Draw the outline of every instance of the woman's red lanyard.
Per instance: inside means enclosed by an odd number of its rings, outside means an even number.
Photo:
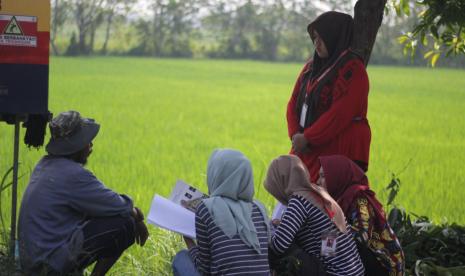
[[[313,89],[315,87],[317,87],[319,82],[332,70],[333,70],[338,63],[344,55],[346,55],[349,51],[349,49],[346,49],[346,50],[342,52],[333,64],[329,67],[315,80],[314,81],[310,80],[307,85],[307,89],[306,98]]]

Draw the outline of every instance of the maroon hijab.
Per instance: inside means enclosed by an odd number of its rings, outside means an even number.
[[[366,197],[376,213],[375,224],[379,227],[383,227],[387,221],[381,203],[376,199],[375,194],[370,188],[367,177],[361,168],[348,158],[342,155],[332,155],[330,156],[323,156],[319,158],[324,174],[326,182],[326,186],[329,194],[337,201],[346,216],[350,217],[348,213],[352,204],[357,197],[362,196]]]

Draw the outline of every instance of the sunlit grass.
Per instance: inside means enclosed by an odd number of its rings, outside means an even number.
[[[71,109],[79,110],[84,116],[93,117],[101,124],[101,131],[94,143],[94,152],[89,161],[89,168],[109,187],[131,196],[137,205],[147,212],[154,192],[166,196],[178,177],[206,191],[205,174],[207,159],[214,148],[225,147],[239,149],[251,159],[254,168],[257,197],[271,209],[274,201],[262,187],[261,183],[267,166],[273,158],[289,151],[285,113],[287,102],[301,65],[242,61],[172,60],[125,58],[52,58],[50,69],[50,110],[55,113]],[[372,129],[372,142],[369,175],[373,188],[385,203],[386,193],[382,190],[388,183],[392,173],[398,173],[408,164],[400,176],[402,186],[397,203],[418,214],[429,216],[438,222],[445,216],[450,221],[465,223],[465,206],[462,202],[465,193],[462,188],[465,183],[465,114],[465,71],[433,69],[415,69],[369,66],[370,86],[371,85],[368,116]],[[160,275],[169,274],[171,257],[184,245],[178,236],[150,226],[152,236],[145,248],[132,247],[112,271],[114,275]],[[0,127],[2,138],[0,142],[0,173],[11,165],[13,128],[3,123]],[[21,172],[27,175],[20,180],[20,193],[25,189],[30,172],[45,150],[29,150],[21,146]],[[9,190],[1,198],[5,216],[9,222]]]

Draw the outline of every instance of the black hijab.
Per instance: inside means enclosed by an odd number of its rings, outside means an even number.
[[[312,22],[308,25],[307,30],[313,42],[313,31],[316,30],[325,44],[328,51],[328,57],[323,59],[319,57],[315,50],[313,57],[313,63],[311,77],[313,79],[319,76],[328,67],[334,63],[343,51],[347,50],[350,46],[352,41],[354,25],[353,19],[350,15],[334,11],[330,11],[322,14],[319,16]]]
[[[313,42],[314,39],[313,31],[316,30],[326,46],[328,53],[328,58],[320,58],[315,50],[312,65],[309,71],[303,75],[301,90],[298,96],[297,103],[297,114],[300,115],[304,101],[308,104],[309,108],[304,128],[306,128],[318,119],[317,109],[322,88],[333,78],[339,68],[343,65],[350,59],[355,57],[353,52],[350,52],[344,56],[344,58],[338,59],[344,51],[349,49],[352,41],[354,25],[353,19],[350,15],[333,11],[323,13],[307,26],[307,30]],[[325,72],[327,68],[335,65],[330,72],[323,77],[308,98],[306,99],[306,89],[308,81],[313,81],[321,76]]]

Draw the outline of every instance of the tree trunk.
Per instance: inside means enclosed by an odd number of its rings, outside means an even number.
[[[375,42],[378,30],[382,22],[384,10],[387,0],[358,0],[354,8],[354,30],[353,41],[351,46],[354,51],[362,57],[366,67],[368,64],[373,46]]]
[[[152,41],[153,43],[153,56],[163,56],[163,46],[165,43],[165,37],[166,33],[165,24],[165,16],[166,8],[161,0],[157,0],[153,7],[153,27],[152,25],[153,33]]]
[[[101,50],[101,53],[105,55],[107,52],[107,47],[110,36],[111,26],[112,26],[114,13],[112,10],[107,16],[107,23],[105,35],[105,39]]]
[[[78,32],[78,42],[77,44],[78,54],[84,54],[86,51],[86,44],[85,40],[87,32],[87,26],[85,17],[84,12],[85,14],[84,8],[84,4],[80,3],[78,3],[76,9],[76,17]]]
[[[59,1],[57,0],[55,0],[55,3],[53,17],[52,31],[51,33],[50,42],[52,49],[54,55],[58,55],[58,51],[55,44],[55,40],[57,33],[57,21],[59,9]]]
[[[92,54],[93,52],[95,41],[95,37],[97,25],[98,24],[94,22],[91,24],[90,35],[90,39],[89,44],[87,50],[87,54]]]

